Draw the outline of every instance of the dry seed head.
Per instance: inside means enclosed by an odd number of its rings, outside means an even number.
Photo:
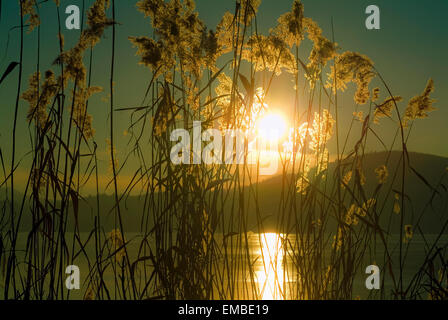
[[[425,88],[422,94],[418,96],[413,97],[409,102],[407,108],[405,112],[405,120],[409,120],[422,119],[427,117],[429,112],[436,110],[432,105],[436,100],[430,98],[431,93],[434,91],[434,83],[432,79],[429,79]]]
[[[387,167],[385,165],[381,165],[381,166],[375,169],[375,172],[377,176],[378,182],[379,184],[383,184],[387,181],[388,173]]]

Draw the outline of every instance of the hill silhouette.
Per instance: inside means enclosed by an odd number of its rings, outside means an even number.
[[[409,152],[409,163],[415,171],[407,168],[405,176],[405,193],[407,212],[405,219],[405,224],[412,224],[424,210],[423,218],[419,225],[424,233],[440,233],[441,223],[447,216],[448,192],[447,194],[448,178],[446,172],[448,165],[448,158],[413,152]],[[399,220],[397,215],[393,213],[395,191],[401,192],[401,166],[402,152],[395,151],[390,154],[388,165],[389,175],[387,182],[383,184],[378,195],[378,202],[385,206],[376,209],[381,212],[382,227],[386,229],[390,218],[391,230],[396,230]],[[275,176],[260,184],[258,190],[259,198],[261,199],[260,208],[266,230],[277,231],[276,224],[277,218],[275,214],[278,210],[278,200],[281,196],[283,180],[283,176]],[[366,154],[363,160],[363,171],[366,181],[364,187],[367,197],[373,194],[378,184],[375,169],[384,164],[388,154],[384,152]],[[336,162],[331,162],[326,173],[330,179],[335,174]],[[398,173],[394,180],[394,171]],[[291,179],[290,174],[287,180]]]
[[[436,233],[440,232],[442,221],[446,220],[448,199],[447,188],[448,184],[446,172],[448,165],[448,158],[433,155],[417,153],[409,153],[410,164],[415,171],[408,169],[406,173],[405,188],[407,212],[404,223],[412,224],[423,213],[420,226],[423,233]],[[285,178],[281,175],[276,175],[250,187],[245,187],[246,194],[257,191],[259,200],[258,207],[259,216],[254,204],[247,208],[248,216],[248,229],[255,231],[276,231],[287,232],[287,230],[278,230],[277,225],[280,200],[284,183],[290,181],[293,177],[287,173]],[[388,161],[389,175],[387,182],[382,186],[378,196],[378,203],[384,203],[384,207],[376,208],[381,214],[381,225],[385,228],[390,227],[395,231],[399,220],[393,212],[394,198],[394,191],[401,190],[401,152],[396,151],[391,153]],[[81,231],[86,232],[93,230],[98,209],[96,204],[98,200],[101,223],[106,233],[117,226],[113,215],[114,201],[113,196],[105,195],[100,195],[97,200],[97,196],[89,196],[80,200],[78,222]],[[130,196],[121,201],[120,204],[125,230],[129,232],[139,232],[144,224],[151,220],[141,218],[145,207],[145,198],[141,196]],[[377,180],[374,169],[385,163],[388,154],[384,152],[365,154],[363,162],[363,170],[366,180],[365,189],[366,195],[372,195],[377,185]],[[30,231],[32,224],[32,217],[29,213],[30,201],[26,198],[20,231]],[[326,173],[329,179],[335,174],[336,162],[331,162]],[[70,208],[68,230],[74,230],[73,208]],[[16,191],[16,208],[19,209],[23,195]],[[2,206],[5,206],[5,190],[0,190],[0,199]],[[230,208],[225,209],[225,220],[228,221]],[[260,217],[263,222],[263,229],[259,230]],[[399,173],[395,179],[393,174],[397,169]],[[297,200],[300,204],[300,195],[296,193]],[[234,202],[238,204],[238,199]],[[5,212],[9,212],[7,207]],[[149,217],[153,213],[149,212]]]

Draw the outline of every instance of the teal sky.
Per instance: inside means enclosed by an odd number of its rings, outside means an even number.
[[[448,41],[448,0],[421,1],[415,0],[368,0],[346,0],[342,1],[324,0],[303,0],[306,15],[316,20],[328,38],[331,34],[331,21],[333,17],[335,38],[342,50],[357,51],[370,57],[389,85],[394,95],[401,95],[405,105],[410,98],[422,92],[429,78],[433,78],[436,90],[432,96],[437,100],[436,109],[428,118],[415,124],[408,146],[409,150],[439,155],[448,156],[448,147],[446,140],[448,133],[448,70],[447,63]],[[117,19],[120,24],[117,28],[116,80],[116,107],[130,107],[138,105],[143,97],[150,74],[149,70],[138,64],[136,52],[128,40],[128,36],[150,35],[150,21],[135,9],[135,0],[118,0],[116,4]],[[108,129],[108,103],[100,100],[108,95],[108,81],[110,66],[111,31],[107,30],[101,43],[95,47],[93,85],[103,86],[106,91],[93,97],[89,104],[89,111],[94,117],[95,139],[104,152],[100,159],[107,168],[108,160],[105,145]],[[0,23],[0,74],[2,74],[10,62],[19,60],[19,29],[10,29],[20,24],[18,0],[2,1],[3,8]],[[17,69],[0,86],[0,145],[7,162],[10,154],[13,116],[17,82]],[[50,68],[58,50],[56,8],[52,0],[41,4],[41,32],[42,46],[40,60],[42,72]],[[270,28],[274,27],[279,16],[290,10],[292,0],[264,0],[259,8],[258,25],[261,32],[266,34]],[[225,11],[234,11],[234,0],[195,0],[201,18],[209,28],[214,29]],[[25,35],[24,74],[22,89],[27,89],[29,75],[35,71],[37,59],[37,30]],[[29,150],[28,125],[25,120],[28,107],[23,100],[20,105],[18,129],[18,156],[23,156]],[[274,105],[292,105],[294,96],[285,94],[285,85],[293,87],[288,78],[282,75],[274,82],[270,98]],[[379,6],[381,13],[381,30],[366,30],[364,23],[366,18],[365,9],[370,3]],[[119,116],[117,120],[117,148],[122,155],[128,152],[127,139],[122,133],[129,126],[129,115]],[[355,108],[350,89],[340,100],[341,114],[349,118]],[[78,40],[79,32],[63,29],[67,49]],[[65,21],[65,7],[71,4],[82,6],[82,0],[61,0],[61,14]],[[385,137],[393,133],[393,127],[385,125],[384,129],[377,128]],[[85,0],[86,9],[94,0]],[[306,50],[302,53],[305,58],[310,51]],[[364,106],[359,110],[368,110]]]

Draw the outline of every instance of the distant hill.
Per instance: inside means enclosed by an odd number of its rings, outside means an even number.
[[[405,193],[411,202],[407,201],[406,205],[408,209],[405,219],[405,223],[412,224],[412,220],[419,216],[423,209],[427,208],[420,225],[424,233],[439,233],[441,226],[441,221],[445,221],[448,216],[447,208],[448,204],[448,172],[441,182],[442,175],[446,172],[448,165],[448,158],[441,157],[433,155],[410,152],[409,157],[410,165],[415,169],[416,173],[409,169],[406,170]],[[275,230],[277,218],[274,213],[278,211],[278,200],[281,196],[283,176],[276,176],[260,183],[258,190],[261,201],[260,208],[261,213],[265,217],[264,224],[268,230]],[[389,175],[386,183],[382,186],[378,202],[383,204],[388,190],[394,190],[401,191],[401,152],[395,151],[391,153],[387,166]],[[377,185],[377,178],[374,170],[385,163],[388,153],[382,152],[366,154],[363,163],[363,170],[366,180],[365,189],[367,197],[373,194]],[[396,230],[399,219],[395,219],[398,215],[393,214],[394,194],[390,194],[382,211],[381,219],[384,229],[391,217],[391,230]],[[335,174],[336,162],[331,162],[326,173],[329,178]],[[430,201],[433,191],[418,175],[424,178],[429,185],[434,188],[440,183],[437,195]],[[397,169],[398,174],[392,185],[393,175]],[[291,179],[290,175],[287,180]]]
[[[424,233],[439,233],[442,221],[446,220],[448,214],[446,210],[448,203],[448,178],[446,174],[443,181],[439,181],[448,166],[448,158],[418,153],[409,153],[411,166],[416,170],[417,174],[410,170],[406,171],[406,195],[411,202],[407,202],[407,206],[412,205],[412,210],[408,211],[405,223],[410,223],[417,218],[425,207],[427,208],[420,225]],[[280,174],[260,182],[256,187],[259,200],[259,211],[263,221],[264,231],[272,231],[276,230],[279,208],[279,202],[282,192],[283,178]],[[147,221],[142,219],[142,214],[145,204],[145,198],[136,196],[131,196],[119,203],[126,231],[138,232]],[[385,163],[387,154],[383,152],[366,154],[363,163],[363,169],[366,179],[365,190],[367,195],[371,195],[376,187],[376,177],[374,169]],[[97,211],[97,199],[94,195],[79,201],[79,225],[82,231],[89,231],[93,228]],[[401,190],[400,173],[392,185],[393,173],[397,167],[401,170],[399,163],[401,156],[401,152],[392,152],[388,163],[389,175],[388,181],[383,186],[378,201],[382,203],[387,194],[387,190]],[[111,213],[114,205],[114,197],[101,194],[99,198],[101,223],[106,231],[111,230],[115,224],[114,217]],[[397,231],[398,216],[393,213],[394,195],[390,193],[381,216],[385,228],[390,220],[393,228]],[[252,201],[251,205],[248,209],[248,228],[254,231],[258,231],[257,215]],[[32,219],[29,213],[29,204],[26,203],[22,227],[23,231],[30,230]],[[426,183],[434,187],[441,182],[443,183],[433,201],[429,201],[432,193],[431,189]],[[333,161],[326,172],[330,180],[333,175],[336,165]],[[5,191],[0,188],[0,200],[4,206]],[[73,226],[73,211],[71,207],[70,212],[71,221],[68,223]],[[293,177],[288,173],[285,180],[290,181]],[[249,194],[249,187],[245,187],[245,193]],[[418,175],[425,177],[425,183]],[[16,199],[21,199],[21,195],[17,194]],[[294,194],[299,199],[300,195]],[[225,219],[228,220],[227,212]]]

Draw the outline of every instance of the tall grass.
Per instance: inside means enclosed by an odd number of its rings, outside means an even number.
[[[20,0],[20,34],[21,44],[10,170],[3,160],[4,141],[0,150],[3,173],[2,185],[7,189],[0,221],[0,262],[4,269],[1,279],[4,299],[69,299],[72,295],[65,287],[65,266],[83,261],[87,265],[82,290],[84,299],[260,299],[266,289],[259,277],[259,270],[273,269],[279,299],[353,299],[355,277],[374,261],[382,270],[382,287],[367,297],[402,299],[426,298],[443,299],[447,297],[446,241],[443,237],[448,221],[445,216],[438,236],[431,242],[420,229],[421,217],[431,211],[446,213],[445,171],[437,185],[432,185],[413,166],[406,147],[414,122],[432,111],[432,82],[404,108],[368,57],[355,52],[340,52],[333,29],[331,41],[312,19],[305,16],[301,1],[294,1],[291,11],[281,16],[276,27],[267,35],[258,34],[257,0],[236,1],[234,13],[225,13],[216,31],[208,30],[198,17],[192,2],[146,0],[137,2],[138,10],[150,18],[152,35],[132,36],[128,39],[136,46],[142,62],[150,71],[141,106],[117,108],[114,95],[116,65],[128,62],[116,60],[116,29],[120,20],[114,1],[96,0],[90,8],[78,41],[72,49],[65,48],[61,30],[60,7],[54,4]],[[280,249],[256,257],[252,251],[254,241],[263,247],[266,228],[263,207],[266,195],[260,173],[263,160],[250,166],[246,147],[244,164],[174,165],[170,158],[170,133],[177,128],[193,129],[193,121],[202,121],[202,128],[240,129],[249,134],[267,107],[265,103],[273,81],[281,73],[287,73],[294,82],[293,128],[279,150],[281,186],[280,197],[272,200],[276,206],[275,223]],[[107,229],[100,196],[104,191],[100,182],[97,143],[88,109],[90,96],[100,90],[92,85],[95,80],[95,46],[105,34],[111,37],[109,91],[109,130],[110,183],[113,187],[113,205],[114,229]],[[31,75],[28,90],[22,91],[24,16],[29,15],[28,28],[40,30],[38,15],[40,5],[55,6],[59,25],[59,48],[53,70],[46,71],[44,80],[40,74],[39,41],[35,74]],[[17,115],[21,97],[29,103],[28,119],[32,162],[21,200],[16,198],[14,177],[16,173],[15,147],[17,139],[25,140],[25,135],[16,136]],[[86,236],[79,225],[83,198],[80,189],[89,182],[96,186],[94,222]],[[432,193],[421,213],[414,212],[405,188],[408,175],[415,175]],[[366,180],[365,172],[371,169],[364,162],[370,140],[378,141],[384,148],[384,165],[376,169],[378,180]],[[425,261],[411,277],[405,277],[407,256],[418,233],[425,241]],[[120,166],[115,138],[117,117],[129,117],[130,153],[122,156],[125,160]],[[127,199],[139,194],[140,210],[132,213],[140,218],[141,228],[137,236],[127,232],[123,209]],[[339,103],[344,87],[356,85],[355,112],[345,131]],[[393,139],[382,139],[372,123],[387,121],[395,123],[397,133]],[[17,246],[23,214],[32,216],[32,229],[26,231],[26,246]],[[118,185],[120,171],[133,170],[132,178],[122,190]],[[391,155],[398,145],[401,155],[398,162],[391,161]],[[312,45],[307,62],[302,58],[306,45]],[[336,140],[336,150],[333,154],[328,151],[330,140]],[[378,102],[378,92],[386,93],[384,102]],[[374,81],[382,85],[377,89],[369,88]],[[363,114],[356,112],[365,105],[368,111]],[[131,157],[139,166],[126,164]],[[394,209],[386,205],[394,197]],[[398,226],[390,221],[399,217]],[[441,206],[433,204],[442,198]]]

